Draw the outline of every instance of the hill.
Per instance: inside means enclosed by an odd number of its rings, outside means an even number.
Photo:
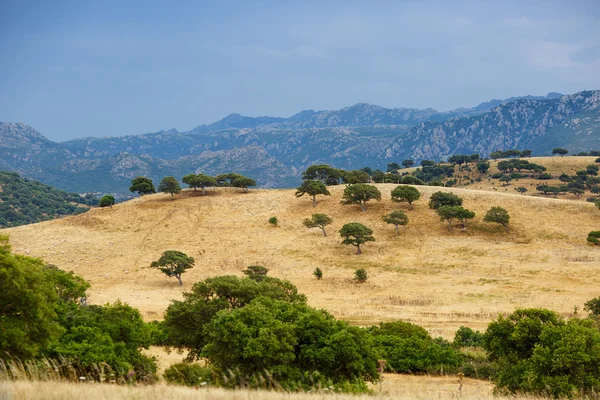
[[[530,96],[487,102],[473,108],[455,110],[443,113],[430,109],[421,110],[405,108],[392,109],[366,104],[360,104],[333,111],[303,111],[289,118],[249,117],[233,114],[213,124],[200,126],[187,132],[171,130],[132,136],[105,138],[86,138],[60,143],[49,141],[32,128],[21,124],[0,123],[0,166],[66,190],[80,192],[97,191],[126,194],[130,179],[139,175],[147,175],[157,181],[168,174],[179,178],[188,173],[197,172],[212,174],[233,171],[252,177],[264,188],[298,186],[302,169],[316,163],[327,163],[338,168],[356,169],[368,166],[385,170],[385,164],[411,158],[418,162],[423,159],[443,160],[452,155],[477,153],[486,158],[491,151],[529,148],[537,155],[549,154],[553,147],[566,147],[572,153],[600,149],[600,91],[585,91],[573,95],[537,97]]]
[[[324,308],[341,318],[362,325],[388,320],[404,319],[426,327],[435,335],[452,336],[461,325],[482,329],[499,313],[509,312],[518,307],[548,307],[569,316],[575,306],[582,308],[584,302],[596,296],[598,253],[597,248],[586,244],[587,233],[600,225],[600,215],[593,204],[464,189],[446,189],[464,197],[464,206],[476,212],[476,219],[466,231],[456,228],[449,230],[427,206],[428,196],[441,188],[419,187],[424,196],[409,213],[409,226],[398,236],[381,219],[382,214],[405,207],[389,200],[393,184],[378,184],[384,200],[369,205],[366,214],[359,207],[339,205],[344,186],[329,187],[332,195],[321,200],[315,209],[307,198],[295,198],[293,190],[253,190],[246,195],[231,189],[220,188],[204,197],[188,190],[174,198],[160,194],[140,198],[105,209],[95,209],[78,216],[0,231],[10,236],[14,251],[39,257],[82,276],[92,284],[90,302],[101,304],[119,298],[140,309],[147,319],[159,319],[171,299],[176,299],[195,282],[211,276],[240,273],[249,265],[262,265],[270,269],[273,276],[289,279],[307,296],[311,305]],[[147,267],[167,249],[181,250],[197,259],[196,267],[183,276],[184,286]],[[364,245],[364,255],[356,256],[353,249],[341,244],[337,232],[343,224],[352,221],[361,222],[374,229],[377,241]],[[511,216],[511,232],[507,235],[503,228],[483,222],[481,217],[493,204],[506,208]],[[334,219],[328,237],[302,226],[301,221],[315,212],[324,212]],[[351,281],[354,269],[365,267],[371,277],[361,286]],[[324,280],[318,281],[311,275],[316,266],[324,271]],[[266,220],[277,215],[279,227],[271,227]]]
[[[64,216],[80,214],[87,211],[91,205],[96,205],[99,201],[94,197],[82,197],[74,193],[68,193],[29,179],[21,178],[18,174],[0,171],[0,228],[23,225],[52,219]]]

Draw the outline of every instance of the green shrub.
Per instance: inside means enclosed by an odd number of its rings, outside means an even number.
[[[584,310],[590,313],[591,315],[596,316],[600,316],[600,297],[596,297],[596,298],[590,300],[584,304]]]
[[[483,344],[483,334],[468,327],[461,326],[456,333],[453,341],[453,345],[457,347],[481,347]]]
[[[322,279],[323,275],[323,271],[318,267],[314,270],[313,274],[318,280]]]
[[[250,266],[246,268],[248,269],[241,271],[249,278],[258,282],[262,281],[267,275],[269,271],[270,270],[263,266],[253,265],[255,266]]]
[[[268,223],[272,225],[273,226],[277,226],[278,224],[278,220],[276,216],[274,216],[269,218]]]
[[[357,269],[354,274],[354,280],[359,283],[363,283],[367,281],[368,277],[368,274],[366,270],[362,268],[358,269]]]
[[[463,200],[458,196],[452,193],[448,192],[443,192],[439,191],[432,194],[430,198],[429,205],[430,209],[437,209],[442,206],[462,206]]]
[[[99,204],[99,205],[101,208],[108,207],[113,207],[111,206],[115,204],[115,198],[111,195],[105,195],[100,199]]]
[[[587,241],[588,242],[595,245],[600,245],[600,231],[592,231],[588,234]]]
[[[210,368],[201,366],[201,365],[194,363],[178,363],[172,365],[166,369],[163,375],[164,378],[167,383],[195,387],[206,385],[212,383],[212,373]]]

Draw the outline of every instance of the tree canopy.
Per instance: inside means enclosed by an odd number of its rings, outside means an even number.
[[[324,195],[329,196],[330,192],[322,181],[316,180],[304,180],[301,185],[297,188],[295,193],[296,197],[301,197],[306,194],[312,197],[313,206],[317,206],[316,195]]]
[[[184,285],[183,284],[181,276],[186,270],[194,267],[195,261],[193,257],[188,257],[184,252],[173,250],[166,250],[158,260],[151,263],[150,267],[159,269],[162,272],[169,277],[173,277],[177,278],[180,286]]]
[[[452,193],[448,192],[443,192],[439,191],[432,194],[430,198],[429,205],[430,209],[436,209],[442,206],[462,206],[463,200],[458,196]]]
[[[381,193],[376,187],[372,185],[362,184],[354,184],[345,188],[342,199],[341,203],[345,205],[355,204],[359,204],[363,212],[366,212],[366,203],[371,200],[381,200]]]
[[[496,223],[500,224],[505,227],[507,233],[509,229],[509,223],[510,217],[507,211],[501,207],[495,206],[490,208],[487,212],[484,217],[484,221],[489,222]]]
[[[332,223],[332,219],[325,214],[317,213],[313,214],[311,218],[307,218],[303,220],[303,225],[308,228],[319,228],[323,231],[323,236],[327,236],[325,227]]]
[[[399,234],[399,226],[407,225],[409,220],[406,214],[402,211],[397,210],[383,216],[382,218],[385,223],[391,224],[395,226],[396,234]]]
[[[354,222],[345,224],[340,230],[339,233],[344,239],[341,244],[352,245],[357,247],[357,254],[362,254],[361,248],[360,246],[365,243],[371,241],[375,241],[375,238],[371,235],[373,234],[373,230],[360,223]]]
[[[151,179],[146,177],[140,176],[135,178],[131,181],[131,185],[129,189],[132,192],[137,192],[141,196],[148,194],[156,193],[154,185]]]
[[[417,200],[421,198],[421,193],[415,188],[411,186],[405,186],[398,186],[394,189],[393,189],[391,193],[391,197],[392,201],[399,202],[407,202],[409,205],[409,209],[413,209],[412,203]]]
[[[181,188],[178,181],[174,177],[170,176],[167,176],[162,179],[159,185],[158,189],[160,192],[167,193],[171,194],[172,197],[176,194],[181,192]]]
[[[193,188],[195,192],[197,188],[201,188],[204,196],[205,194],[205,188],[211,186],[217,186],[217,180],[213,177],[207,175],[201,174],[187,174],[182,178],[182,182],[186,184],[191,188]]]
[[[344,173],[340,170],[332,167],[326,164],[320,164],[318,165],[313,165],[309,167],[303,172],[302,179],[305,180],[317,180],[322,182],[327,185],[335,185],[339,184],[341,179]]]
[[[115,204],[115,200],[114,196],[110,195],[104,195],[100,200],[99,205],[101,208],[106,207],[111,207]]]
[[[251,187],[256,186],[256,182],[254,179],[242,176],[235,178],[232,182],[232,186],[237,188],[241,188],[246,194],[248,192],[248,188]]]

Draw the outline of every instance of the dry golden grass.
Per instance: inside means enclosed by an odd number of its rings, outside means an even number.
[[[465,198],[464,206],[477,212],[476,220],[465,233],[458,227],[450,231],[427,206],[429,195],[441,188],[419,187],[424,196],[409,213],[410,223],[400,236],[395,236],[394,229],[381,221],[381,215],[407,205],[389,201],[394,184],[378,184],[385,200],[369,204],[366,214],[357,206],[343,206],[339,203],[344,187],[330,187],[332,196],[321,199],[316,209],[308,198],[294,198],[294,190],[253,190],[248,195],[229,189],[219,189],[204,197],[189,190],[171,200],[170,195],[159,194],[133,200],[110,208],[94,209],[83,215],[0,231],[9,235],[15,252],[35,256],[81,275],[91,283],[90,302],[99,304],[120,299],[140,309],[146,319],[160,319],[171,299],[180,299],[182,291],[189,290],[194,282],[216,275],[237,274],[248,265],[259,264],[271,269],[270,275],[291,280],[307,296],[311,305],[326,309],[338,317],[360,325],[402,319],[422,325],[433,334],[450,338],[461,324],[482,330],[498,313],[510,312],[517,307],[548,307],[567,314],[598,294],[600,255],[598,248],[586,245],[587,232],[600,229],[600,214],[591,203],[559,200],[463,189],[448,189]],[[183,276],[184,287],[148,266],[166,249],[178,249],[196,258],[198,265]],[[374,229],[377,241],[364,246],[364,255],[356,256],[352,247],[341,245],[337,232],[345,222],[359,221]],[[482,222],[484,212],[493,205],[505,207],[511,214],[511,232],[507,235],[501,227]],[[334,220],[325,239],[318,229],[308,230],[301,225],[302,219],[316,212],[328,213]],[[351,281],[353,270],[366,267],[370,276],[366,284],[356,284]],[[318,281],[311,275],[316,266],[324,270],[324,278]],[[267,221],[270,216],[278,216],[279,227],[273,228]]]
[[[241,390],[231,391],[210,388],[196,389],[164,385],[146,386],[122,386],[94,384],[80,384],[57,382],[44,382],[16,381],[14,382],[0,382],[0,399],[23,400],[35,399],[56,400],[66,400],[88,398],[96,400],[142,399],[147,400],[182,400],[187,399],[238,400],[307,400],[320,399],[343,400],[361,400],[372,399],[374,396],[357,396],[328,394],[324,392],[301,394]],[[481,400],[497,400],[508,399],[505,397],[492,395],[492,385],[488,382],[467,379],[463,381],[462,393],[458,392],[459,385],[456,377],[440,377],[393,375],[386,375],[381,386],[374,386],[376,398],[405,400],[452,399]],[[536,398],[518,396],[510,399],[526,398],[531,400]]]

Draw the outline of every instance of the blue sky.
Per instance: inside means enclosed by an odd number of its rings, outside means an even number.
[[[332,1],[178,1],[168,2],[138,1],[0,1],[0,121],[28,123],[54,141],[87,136],[117,136],[169,129],[188,130],[200,124],[213,122],[233,112],[249,115],[289,116],[304,109],[335,109],[363,101],[388,107],[435,108],[442,111],[477,104],[487,100],[527,94],[544,95],[550,91],[569,93],[587,89],[600,89],[600,1]]]

